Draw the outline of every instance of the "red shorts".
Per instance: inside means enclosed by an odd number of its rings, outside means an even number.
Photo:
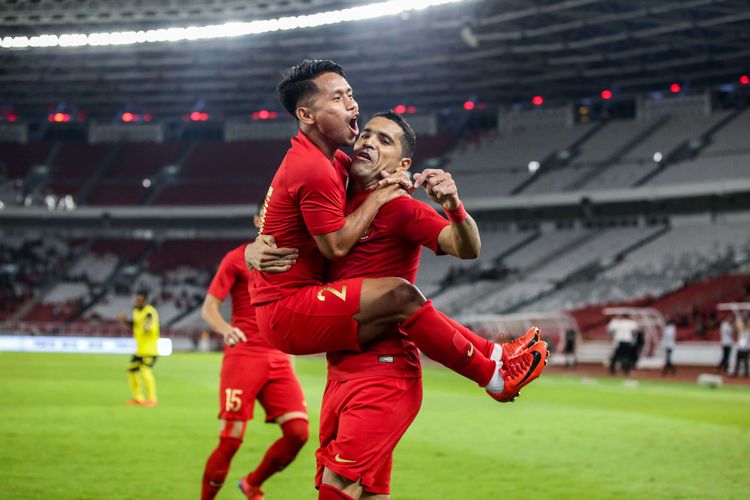
[[[256,316],[260,332],[264,336],[271,346],[286,353],[298,355],[322,353],[343,350],[360,350],[357,334],[358,326],[353,317],[359,312],[362,277],[327,284],[304,287],[292,295],[274,302],[258,305],[256,309]]]
[[[246,421],[252,419],[255,400],[259,401],[266,414],[266,422],[270,422],[289,412],[307,412],[303,393],[290,361],[286,356],[274,356],[262,357],[235,355],[223,357],[222,365],[219,400],[220,407],[219,419]]]
[[[360,480],[366,493],[389,495],[393,452],[397,444],[419,412],[422,399],[422,378],[367,377],[351,379],[346,381],[328,381],[322,403],[320,429],[320,447],[316,452],[317,464],[316,487],[320,488],[324,467],[352,481]]]

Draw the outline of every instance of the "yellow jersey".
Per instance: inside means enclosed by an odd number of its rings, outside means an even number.
[[[160,333],[158,313],[154,307],[150,305],[145,305],[142,309],[133,308],[133,335],[137,345],[135,356],[154,356],[158,355],[158,349],[157,344]]]

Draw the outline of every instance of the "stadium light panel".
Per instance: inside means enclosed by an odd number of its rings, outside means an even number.
[[[663,156],[661,152],[655,152],[653,156],[653,161],[657,163],[661,162],[663,158]]]
[[[745,85],[749,85],[750,83],[750,76],[746,75],[742,75],[739,79],[740,84]]]
[[[675,94],[680,92],[681,91],[681,87],[679,83],[672,83],[670,86],[670,91]]]
[[[71,121],[71,116],[67,113],[58,112],[51,114],[47,117],[50,122],[60,123],[69,122]]]
[[[462,2],[466,0],[413,0],[406,2],[399,0],[392,0],[363,5],[355,7],[312,14],[246,22],[236,22],[214,25],[178,27],[140,31],[134,31],[62,34],[45,34],[34,36],[7,36],[0,40],[0,47],[4,49],[17,49],[61,47],[132,45],[142,43],[176,42],[238,37],[275,32],[317,27],[341,23],[360,21],[396,15],[438,6]]]
[[[134,122],[137,118],[137,116],[132,113],[128,112],[124,112],[121,116],[121,120],[126,123]]]
[[[400,115],[404,114],[407,110],[407,106],[403,104],[397,104],[393,109],[394,112]]]
[[[530,174],[533,174],[537,172],[541,166],[539,161],[530,161],[528,164],[528,169]]]
[[[474,101],[468,100],[464,102],[463,107],[466,111],[470,111],[474,109],[475,107],[475,103],[473,102]]]
[[[544,102],[544,98],[541,96],[537,95],[532,98],[532,103],[536,106],[541,106]]]
[[[609,100],[613,97],[613,93],[612,91],[608,89],[603,89],[605,90],[602,90],[600,95],[603,100]]]

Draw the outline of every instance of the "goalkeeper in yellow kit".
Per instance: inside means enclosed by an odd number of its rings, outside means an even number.
[[[154,307],[147,303],[147,291],[140,290],[134,295],[133,304],[132,320],[128,320],[124,313],[117,317],[124,324],[132,326],[133,330],[133,336],[137,345],[135,353],[132,357],[129,365],[128,374],[129,384],[134,398],[127,403],[131,405],[140,405],[150,407],[156,406],[157,402],[155,381],[152,369],[158,357],[159,323],[158,313]],[[145,390],[146,398],[142,394],[141,384]]]

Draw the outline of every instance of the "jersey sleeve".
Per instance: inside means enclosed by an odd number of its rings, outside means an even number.
[[[213,278],[211,283],[208,289],[208,293],[222,301],[224,301],[235,283],[236,275],[230,252],[222,260],[216,273]]]
[[[438,244],[438,239],[440,232],[451,223],[439,214],[429,205],[409,197],[400,197],[387,204],[389,215],[395,219],[392,225],[396,230],[401,238],[412,243],[421,245],[430,249],[436,254],[441,253]]]
[[[329,164],[321,163],[312,163],[305,168],[299,169],[299,173],[297,190],[300,208],[306,226],[311,235],[321,235],[337,231],[345,225],[345,215],[346,195],[343,178],[339,175],[338,171]]]

